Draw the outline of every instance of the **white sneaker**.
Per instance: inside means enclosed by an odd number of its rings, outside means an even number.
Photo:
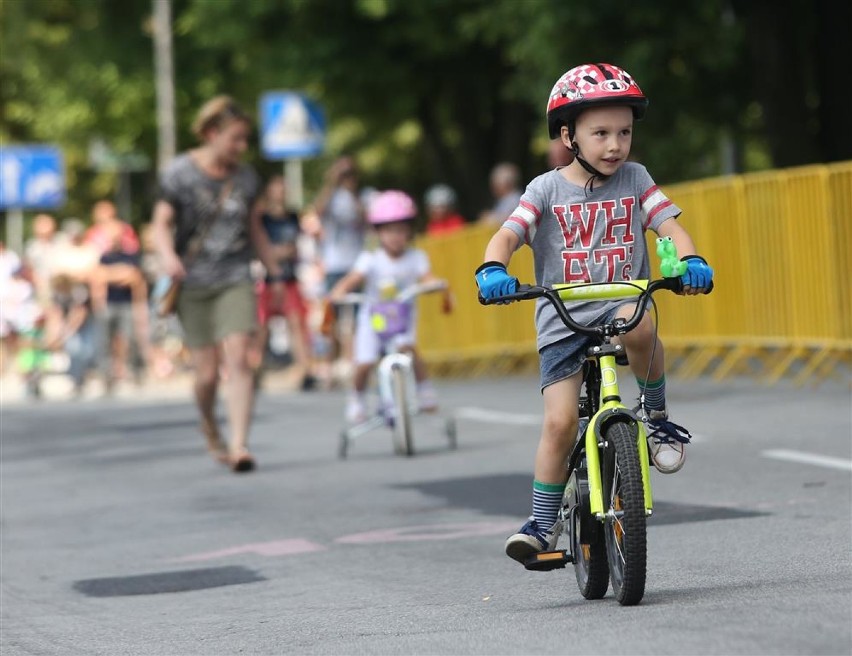
[[[351,394],[347,402],[346,411],[345,415],[347,423],[356,424],[364,422],[367,417],[367,409],[365,400],[362,395],[356,394]]]
[[[649,410],[646,415],[639,414],[646,425],[649,454],[651,461],[657,470],[666,474],[675,473],[681,469],[685,461],[685,454],[684,445],[690,442],[691,435],[685,428],[668,420],[668,410]]]

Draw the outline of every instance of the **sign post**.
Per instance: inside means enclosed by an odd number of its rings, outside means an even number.
[[[58,147],[34,144],[6,146],[0,148],[0,209],[7,211],[7,221],[6,234],[8,247],[19,254],[23,254],[23,209],[54,209],[64,205],[66,192],[64,164],[62,154]]]
[[[259,110],[261,129],[261,150],[266,159],[272,161],[284,161],[284,173],[288,188],[288,204],[297,211],[302,209],[304,203],[302,165],[302,159],[319,155],[323,150],[325,138],[325,119],[321,108],[301,93],[286,91],[269,91],[262,96],[259,103]]]

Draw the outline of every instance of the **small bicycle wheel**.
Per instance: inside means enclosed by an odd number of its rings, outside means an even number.
[[[588,481],[585,467],[574,470],[566,488],[566,496],[563,503],[571,509],[568,518],[570,525],[571,549],[574,560],[575,577],[582,596],[587,599],[599,599],[605,596],[609,583],[609,571],[607,557],[606,544],[600,523],[590,514]]]
[[[407,382],[408,377],[405,370],[399,366],[392,368],[392,385],[394,401],[394,422],[393,429],[395,450],[397,454],[409,456],[414,455],[412,423],[408,397],[409,393]]]
[[[602,455],[604,506],[606,514],[605,531],[609,568],[613,591],[620,605],[634,605],[640,602],[644,594],[646,578],[647,541],[643,483],[637,444],[636,428],[622,422],[610,424],[605,431],[607,446]]]
[[[339,441],[338,454],[340,459],[346,459],[348,454],[349,439],[347,430],[343,430],[340,435]]]

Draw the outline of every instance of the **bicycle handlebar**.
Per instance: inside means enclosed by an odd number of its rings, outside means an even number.
[[[425,283],[417,283],[406,288],[398,292],[392,300],[403,302],[408,301],[422,294],[431,293],[448,289],[448,283],[444,280],[438,280]],[[375,302],[375,300],[362,293],[348,293],[340,299],[332,302],[338,305],[356,305],[367,302]]]
[[[651,281],[647,280],[640,280],[606,283],[585,283],[565,284],[549,287],[521,284],[514,294],[488,299],[479,296],[480,303],[484,305],[498,304],[507,302],[545,298],[553,305],[558,315],[565,325],[576,333],[597,337],[627,333],[634,329],[639,323],[652,294],[664,288],[678,294],[684,287],[680,277],[670,277]],[[618,319],[609,324],[601,324],[594,326],[585,326],[574,321],[563,301],[597,300],[639,297],[634,315],[628,320]],[[713,288],[712,284],[705,293],[710,293]]]
[[[419,295],[441,291],[448,289],[448,283],[444,280],[434,280],[429,282],[415,284],[405,289],[401,290],[397,296],[396,300],[403,301],[408,301]]]

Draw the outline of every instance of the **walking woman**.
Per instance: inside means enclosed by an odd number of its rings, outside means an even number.
[[[247,447],[255,391],[249,357],[256,320],[255,296],[250,270],[250,261],[256,252],[272,277],[281,275],[262,226],[256,200],[261,188],[258,174],[241,160],[249,144],[252,126],[249,116],[228,96],[219,96],[207,102],[200,110],[192,128],[201,145],[177,156],[161,173],[159,194],[152,217],[153,240],[167,275],[181,283],[176,309],[195,370],[195,396],[209,453],[236,472],[251,471],[256,464]],[[221,364],[226,372],[226,402],[230,440],[226,446],[214,417]]]

